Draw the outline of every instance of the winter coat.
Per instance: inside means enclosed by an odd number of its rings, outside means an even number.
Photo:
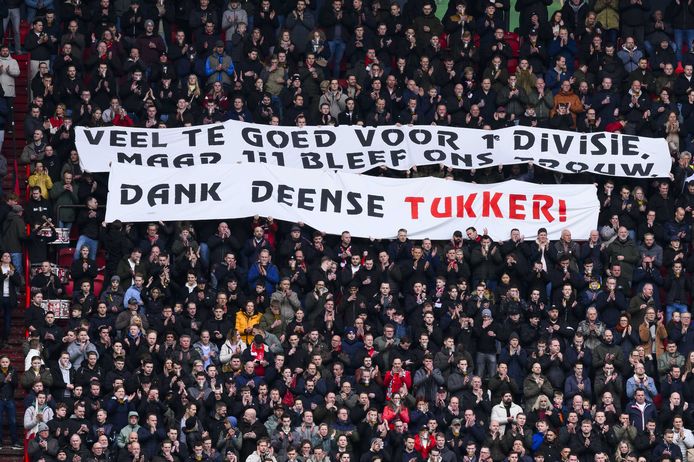
[[[22,252],[22,241],[26,240],[26,227],[23,218],[15,212],[9,212],[5,220],[2,224],[1,229],[2,249],[7,252],[14,253],[18,253]]]

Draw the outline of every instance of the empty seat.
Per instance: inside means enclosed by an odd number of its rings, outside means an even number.
[[[66,248],[60,248],[58,251],[57,264],[62,267],[69,268],[71,267],[76,249],[72,247]]]

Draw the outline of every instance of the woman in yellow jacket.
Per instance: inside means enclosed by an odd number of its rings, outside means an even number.
[[[39,187],[41,191],[41,195],[43,199],[48,199],[49,195],[49,190],[52,189],[53,185],[52,181],[49,175],[42,162],[36,162],[35,169],[34,173],[28,178],[28,184],[30,187]]]
[[[236,329],[239,333],[243,342],[248,346],[252,342],[254,337],[253,332],[253,326],[260,323],[262,316],[261,314],[256,312],[254,301],[247,301],[243,311],[238,312],[236,316]]]

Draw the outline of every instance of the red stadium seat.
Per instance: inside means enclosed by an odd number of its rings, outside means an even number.
[[[70,278],[68,282],[65,286],[65,291],[66,297],[71,299],[74,291],[74,281],[71,279]]]
[[[58,256],[57,261],[57,265],[65,268],[69,268],[71,267],[76,249],[72,247],[67,248],[62,248],[58,250]]]
[[[93,283],[93,292],[97,298],[98,298],[101,293],[102,290],[104,285],[104,275],[102,274],[98,274],[94,280]]]
[[[506,32],[504,35],[504,39],[511,48],[513,53],[513,57],[516,58],[519,56],[520,42],[518,34],[513,32]]]

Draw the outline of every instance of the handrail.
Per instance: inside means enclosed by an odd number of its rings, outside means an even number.
[[[30,271],[28,246],[25,243],[24,248],[24,252],[23,259],[24,257],[25,289],[25,307],[28,307],[31,302],[30,279]],[[28,181],[24,188],[25,203],[27,203],[30,199]],[[20,188],[18,175],[16,175],[15,186],[17,196],[20,197]],[[29,178],[31,171],[31,167],[27,164],[25,167],[26,178]],[[27,237],[29,237],[31,233],[31,227],[27,223],[26,227]],[[16,155],[15,157],[15,166],[16,164]]]
[[[27,179],[27,183],[24,189],[25,191],[25,200],[28,201],[30,200],[30,190],[28,182],[28,179],[31,175],[31,168],[29,164],[27,164],[25,168],[26,177]]]
[[[29,306],[31,302],[31,295],[30,272],[30,265],[29,250],[27,244],[23,246],[24,250],[23,255],[24,260],[25,294],[25,307]],[[31,233],[31,227],[28,223],[26,226],[27,237],[29,237]]]
[[[87,208],[87,205],[83,204],[68,205],[66,204],[64,205],[58,205],[56,208],[56,220],[59,221],[60,213],[61,209],[64,208],[74,208],[76,209]],[[104,205],[98,205],[97,208],[99,209],[107,207]]]
[[[14,163],[14,182],[13,191],[17,197],[20,197],[19,176],[19,169],[17,161],[15,156]]]

